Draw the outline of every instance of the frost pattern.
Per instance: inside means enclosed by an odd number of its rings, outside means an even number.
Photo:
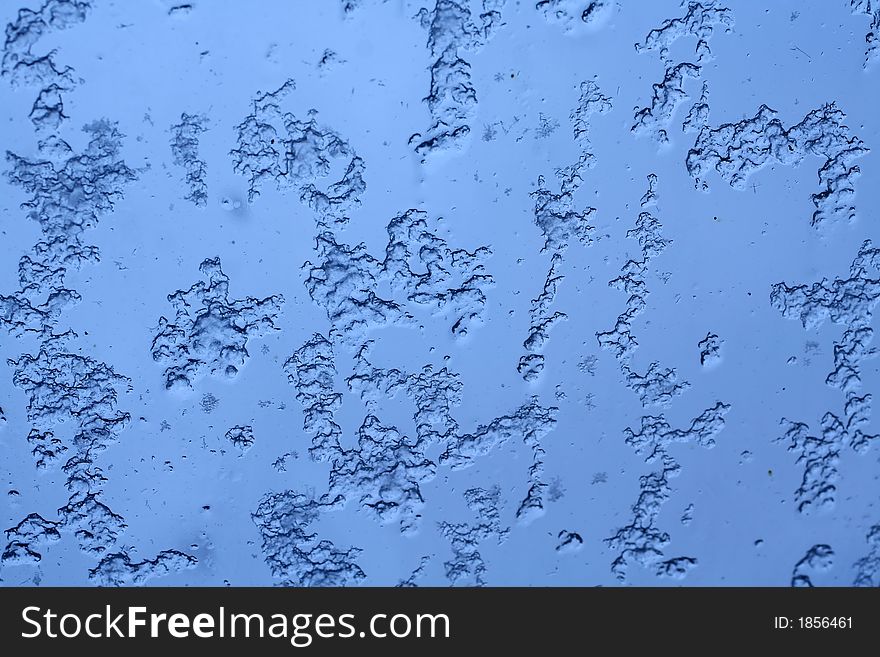
[[[633,520],[605,542],[619,553],[611,565],[612,573],[621,581],[625,581],[631,564],[636,563],[662,577],[681,579],[698,564],[696,558],[685,556],[666,559],[665,550],[671,542],[669,534],[657,527],[656,522],[663,504],[668,501],[672,493],[671,480],[680,474],[681,467],[669,453],[669,446],[674,443],[695,442],[706,449],[715,446],[715,436],[723,430],[730,405],[720,401],[694,418],[687,429],[673,429],[663,415],[643,416],[638,431],[628,427],[624,432],[625,442],[650,463],[660,462],[662,467],[640,478],[640,494],[632,508]],[[648,208],[658,205],[657,176],[651,173],[648,177],[648,188],[640,203],[642,208],[634,229],[627,231],[627,238],[637,240],[641,250],[641,260],[629,259],[622,269],[622,275],[608,284],[629,294],[625,312],[618,316],[615,327],[609,331],[596,333],[600,346],[613,351],[624,375],[627,386],[639,395],[643,406],[669,406],[676,397],[689,388],[687,381],[679,381],[675,370],[652,362],[644,375],[640,375],[631,368],[633,353],[639,345],[632,332],[632,321],[646,309],[648,292],[646,274],[650,262],[664,252],[672,241],[662,237],[662,225]]]
[[[35,54],[32,49],[44,35],[52,31],[65,29],[85,20],[92,3],[85,0],[46,0],[37,11],[25,8],[19,10],[15,22],[7,24],[0,75],[9,78],[13,86],[38,86],[41,90],[33,105],[30,115],[31,120],[37,130],[56,131],[66,117],[61,94],[71,91],[77,82],[72,67],[60,65],[55,59],[57,52],[53,50],[41,55]]]
[[[362,507],[383,524],[399,522],[402,534],[410,534],[417,530],[424,501],[420,486],[434,478],[437,466],[425,457],[423,441],[402,436],[396,428],[382,425],[376,416],[368,415],[359,429],[357,447],[351,450],[345,450],[334,460],[329,482],[331,491],[339,491],[348,498],[358,499]]]
[[[533,397],[529,402],[521,406],[514,414],[498,417],[488,424],[479,426],[474,433],[455,436],[440,457],[440,464],[448,463],[454,469],[461,469],[472,465],[475,458],[486,454],[499,447],[513,437],[521,437],[527,445],[537,442],[555,426],[555,414],[558,409],[541,407],[537,397]]]
[[[313,111],[307,124],[280,110],[280,102],[295,88],[290,81],[277,91],[256,96],[253,112],[239,126],[239,147],[232,152],[235,170],[250,178],[250,200],[256,198],[263,183],[274,179],[281,192],[292,185],[316,215],[316,260],[305,263],[307,289],[312,300],[326,311],[331,327],[326,337],[316,333],[284,365],[304,412],[304,430],[311,435],[310,455],[316,461],[329,463],[328,492],[321,497],[290,492],[266,497],[254,517],[264,537],[264,552],[274,574],[284,582],[303,585],[355,583],[365,575],[354,562],[357,549],[338,550],[331,544],[303,531],[285,539],[292,545],[281,548],[282,536],[274,536],[276,511],[266,506],[285,504],[285,515],[302,515],[307,525],[321,513],[341,508],[352,500],[381,524],[398,522],[404,535],[417,531],[424,502],[420,486],[435,476],[437,465],[424,454],[432,444],[457,440],[458,425],[451,416],[451,407],[459,403],[459,385],[454,374],[428,366],[413,375],[374,367],[368,360],[371,332],[393,325],[415,327],[418,316],[425,313],[444,319],[454,337],[464,337],[473,325],[481,321],[486,301],[485,290],[495,283],[482,264],[492,253],[486,246],[471,251],[451,248],[440,234],[439,221],[414,208],[392,218],[387,227],[388,240],[382,260],[371,255],[364,244],[347,245],[338,232],[348,222],[348,211],[361,203],[364,163],[333,130],[317,127]],[[377,398],[403,390],[415,406],[416,434],[412,438],[368,412],[359,430],[356,448],[343,448],[342,431],[333,416],[342,404],[342,394],[335,392],[336,348],[341,345],[356,351],[354,372],[345,380],[371,411]],[[447,38],[440,23],[464,15],[454,2],[438,2],[435,39]],[[314,182],[328,175],[334,159],[350,162],[341,181],[319,191]],[[313,558],[316,553],[334,563],[328,574],[323,561]],[[286,502],[295,495],[294,508]]]
[[[300,200],[318,213],[322,224],[343,225],[350,220],[350,214],[361,205],[360,196],[367,189],[363,176],[365,168],[364,162],[344,139],[334,131],[317,123],[317,111],[308,111],[308,119],[303,121],[290,112],[282,111],[281,104],[295,89],[295,82],[289,79],[275,91],[257,94],[253,100],[251,113],[237,126],[237,147],[230,152],[234,171],[246,177],[249,182],[248,200],[252,203],[257,199],[264,184],[273,182],[279,190],[293,189],[300,194]],[[316,185],[331,175],[337,166],[344,166],[344,172],[339,180],[321,189]]]
[[[383,261],[373,257],[363,243],[351,246],[339,242],[331,231],[321,232],[316,239],[317,263],[307,262],[303,267],[309,271],[306,286],[313,301],[325,310],[332,325],[330,336],[352,347],[364,343],[369,331],[391,325],[415,326],[415,313],[424,309],[434,316],[443,316],[454,336],[463,338],[471,327],[481,321],[486,303],[485,291],[495,283],[482,264],[492,253],[488,247],[479,247],[472,252],[462,249],[453,249],[428,224],[427,213],[412,209],[393,218],[387,226],[388,240]],[[375,291],[383,281],[389,281],[394,299],[382,299]]]
[[[427,484],[443,469],[462,470],[519,438],[532,454],[526,490],[510,511],[522,525],[544,513],[545,501],[562,495],[558,483],[546,484],[544,439],[556,426],[558,410],[534,398],[466,433],[454,416],[465,394],[462,376],[430,356],[411,372],[374,359],[370,350],[383,327],[419,328],[438,320],[460,339],[484,319],[492,277],[484,267],[492,250],[453,248],[442,218],[411,208],[389,220],[384,255],[341,237],[364,196],[366,165],[345,137],[318,122],[316,109],[297,116],[281,108],[296,87],[290,79],[276,91],[256,95],[249,115],[238,125],[232,168],[247,179],[251,203],[269,186],[292,192],[315,214],[315,256],[305,265],[308,295],[326,312],[328,325],[295,351],[283,367],[303,408],[305,441],[314,460],[326,465],[327,492],[269,492],[253,514],[271,570],[283,585],[349,585],[364,580],[357,547],[340,547],[309,531],[321,515],[351,506],[382,525],[396,524],[404,535],[420,532]],[[40,140],[33,155],[7,154],[8,180],[29,195],[22,209],[39,225],[40,239],[19,261],[17,289],[0,297],[0,326],[27,348],[8,361],[14,384],[27,399],[27,446],[49,485],[64,481],[66,492],[56,515],[31,513],[7,530],[2,565],[38,564],[64,536],[97,562],[88,575],[97,586],[135,585],[198,566],[197,558],[170,548],[141,561],[135,548],[122,543],[127,519],[109,507],[104,491],[112,468],[102,458],[129,426],[131,381],[113,366],[88,354],[89,342],[71,329],[66,310],[83,300],[72,273],[101,261],[99,249],[86,241],[86,230],[96,227],[139,175],[121,157],[123,135],[107,119],[85,125],[87,146],[76,150],[60,137],[71,106],[66,97],[80,81],[52,52],[33,52],[42,37],[86,20],[90,1],[46,0],[38,10],[22,9],[7,29],[0,73],[14,85],[36,87],[29,117]],[[686,163],[699,188],[706,189],[705,174],[712,167],[734,188],[743,188],[751,173],[771,163],[798,164],[808,153],[822,158],[813,226],[855,219],[856,160],[869,150],[843,123],[846,115],[830,103],[786,130],[765,105],[754,118],[714,128],[709,124],[709,84],[702,78],[713,33],[733,26],[732,14],[715,0],[687,3],[686,13],[652,30],[636,50],[658,52],[666,71],[647,108],[637,108],[632,131],[665,142],[678,108],[688,99],[689,79],[702,80],[702,93],[683,120],[682,131],[699,135]],[[872,397],[863,387],[873,349],[872,313],[880,292],[877,250],[866,241],[846,278],[805,285],[774,285],[770,304],[811,331],[828,320],[843,328],[833,348],[834,368],[825,383],[844,394],[842,411],[823,413],[817,433],[804,423],[783,421],[784,437],[805,471],[796,499],[799,510],[830,508],[835,501],[844,449],[865,452],[876,436],[868,434]],[[247,341],[275,329],[283,298],[230,300],[219,258],[202,262],[206,281],[168,296],[176,312],[174,323],[161,319],[152,354],[165,365],[165,384],[189,387],[203,374],[234,377],[248,358]],[[553,327],[568,316],[554,307],[571,243],[592,244],[594,210],[576,199],[595,160],[590,135],[592,118],[611,109],[611,101],[589,80],[571,117],[579,160],[537,180],[533,214],[549,260],[544,285],[530,306],[530,324],[518,370],[526,381],[535,381],[544,367],[543,351]],[[464,149],[477,113],[477,96],[469,61],[499,29],[505,0],[437,0],[417,15],[428,34],[431,81],[427,102],[431,126],[411,141],[424,162],[436,153]],[[623,580],[633,562],[662,577],[683,578],[698,562],[692,556],[666,557],[670,536],[658,528],[659,514],[681,469],[670,453],[675,442],[712,447],[730,406],[719,401],[678,430],[658,411],[623,431],[626,443],[658,468],[641,478],[633,521],[606,542],[619,552],[611,570]],[[642,251],[611,283],[630,296],[614,330],[598,334],[601,345],[615,352],[626,383],[646,406],[666,408],[690,385],[669,368],[652,361],[643,372],[634,370],[632,320],[647,307],[649,265],[669,244],[652,212],[644,211],[627,237],[638,239]],[[452,584],[486,584],[487,565],[480,551],[490,538],[502,543],[510,532],[502,521],[500,488],[469,488],[464,495],[474,521],[431,524],[450,543],[452,558],[443,565]],[[186,171],[187,198],[197,206],[207,205],[206,164],[198,152],[206,117],[184,114],[171,129],[172,161]],[[605,1],[539,0],[534,8],[567,30],[604,21],[614,5]],[[831,567],[833,549],[818,543],[793,567],[792,584],[812,585],[811,577]],[[851,12],[869,17],[865,68],[879,56],[880,8],[870,0],[849,0]],[[854,564],[857,586],[878,584],[878,526],[868,530],[869,553]],[[585,543],[580,533],[557,527],[548,532],[560,554],[577,551]],[[711,332],[698,345],[703,367],[719,362],[723,340]],[[243,452],[254,444],[253,426],[237,424],[226,432],[226,439]],[[361,423],[345,421],[347,437],[335,418],[344,400],[364,406]],[[671,46],[684,36],[697,39],[693,62],[671,59]],[[427,555],[400,585],[412,586],[426,573]],[[642,208],[656,204],[656,176],[651,176]],[[208,392],[199,403],[206,415],[215,411],[219,400]],[[344,61],[326,49],[318,72]],[[274,462],[279,473],[298,453],[291,449]],[[193,10],[189,4],[169,8],[168,15],[182,18]],[[341,0],[342,12],[350,15],[363,0]],[[683,525],[692,521],[693,503],[680,515]],[[585,358],[582,370],[592,375],[595,363]],[[595,473],[593,484],[606,482],[606,473]],[[559,123],[540,115],[550,131]]]
[[[153,341],[151,350],[153,359],[166,365],[164,375],[166,389],[191,388],[196,380],[207,373],[233,379],[245,364],[249,355],[246,347],[249,340],[265,336],[269,332],[277,329],[275,322],[284,302],[282,295],[274,295],[260,300],[252,297],[229,301],[229,280],[222,270],[219,256],[202,261],[199,269],[206,279],[196,283],[187,290],[179,290],[167,296],[175,311],[174,320],[161,316],[158,322],[158,331]]]
[[[110,554],[102,558],[98,566],[89,571],[89,579],[93,581],[100,586],[129,586],[144,585],[151,579],[194,568],[198,562],[196,558],[176,550],[166,550],[158,553],[155,558],[133,563],[129,554],[121,552]]]
[[[638,136],[647,135],[662,145],[670,142],[668,129],[679,106],[690,97],[683,87],[686,79],[700,80],[702,76],[702,65],[712,60],[712,53],[708,43],[717,28],[723,28],[725,32],[730,32],[734,24],[732,13],[728,8],[721,6],[717,0],[707,0],[703,2],[689,2],[684,16],[667,20],[659,27],[651,30],[642,43],[634,44],[637,52],[657,52],[666,67],[663,81],[653,85],[653,95],[650,107],[636,108],[632,132]],[[701,100],[692,107],[683,125],[684,132],[693,131],[699,123],[708,119],[708,89],[704,81]],[[670,56],[670,49],[675,42],[684,37],[693,37],[697,40],[695,49],[696,63],[686,61],[674,63]]]
[[[98,462],[100,454],[111,446],[131,421],[130,414],[119,409],[119,396],[129,391],[129,379],[107,364],[82,353],[76,332],[64,329],[59,322],[65,307],[80,300],[80,294],[66,287],[67,272],[100,260],[98,249],[83,242],[86,229],[95,228],[102,216],[112,212],[126,185],[137,177],[120,157],[123,136],[112,122],[101,119],[83,127],[89,141],[82,153],[76,154],[70,145],[53,135],[38,142],[39,159],[31,159],[7,152],[8,180],[31,196],[22,206],[41,229],[41,240],[19,262],[19,290],[9,295],[0,295],[0,324],[14,335],[34,334],[39,342],[36,353],[25,353],[7,362],[13,369],[13,383],[28,397],[27,418],[32,427],[27,436],[37,469],[46,470],[61,465],[68,501],[57,510],[58,521],[33,514],[7,532],[8,543],[2,554],[2,564],[36,564],[42,560],[41,550],[69,530],[84,553],[102,559],[116,547],[119,536],[127,527],[125,520],[104,502],[104,483],[108,480]],[[50,24],[57,9],[60,22],[73,4],[48,2],[43,8]],[[35,23],[26,34],[35,35],[42,29]],[[25,10],[18,17],[40,22]],[[7,30],[9,41],[16,31]]]
[[[310,454],[315,461],[329,463],[328,490],[321,496],[291,491],[267,494],[253,518],[264,536],[263,549],[275,577],[296,585],[344,584],[358,582],[364,575],[355,562],[357,547],[343,550],[302,530],[291,536],[276,535],[277,516],[302,517],[300,524],[308,525],[322,513],[343,508],[353,500],[379,523],[399,522],[402,534],[417,532],[424,502],[420,485],[434,477],[437,465],[424,454],[432,444],[457,440],[458,425],[449,413],[460,402],[457,375],[427,366],[413,375],[374,367],[368,360],[370,332],[392,325],[415,327],[418,314],[442,317],[454,337],[462,337],[481,319],[486,301],[485,290],[495,282],[482,265],[492,252],[483,246],[471,251],[451,248],[440,234],[440,220],[414,208],[394,217],[387,226],[388,241],[383,260],[371,255],[364,244],[348,246],[339,235],[348,220],[346,210],[360,203],[358,196],[363,190],[363,161],[352,154],[344,179],[320,192],[313,182],[328,174],[333,158],[351,156],[350,147],[330,129],[318,128],[313,117],[307,125],[280,111],[279,102],[294,88],[291,80],[275,93],[257,95],[252,113],[239,127],[239,148],[232,151],[236,171],[249,177],[253,201],[264,181],[274,179],[281,192],[293,181],[301,199],[316,213],[316,262],[306,262],[306,287],[312,300],[326,311],[331,327],[326,337],[316,333],[283,366],[304,410],[304,430],[311,435]],[[415,436],[411,438],[369,411],[358,431],[356,448],[345,447],[334,415],[343,401],[335,389],[337,347],[344,346],[355,353],[355,369],[345,381],[371,411],[377,398],[403,390],[415,406]],[[284,471],[284,458],[276,460],[277,469]]]
[[[548,22],[558,24],[567,32],[573,31],[579,25],[594,26],[606,21],[613,10],[613,3],[608,0],[539,0],[535,6],[537,10],[541,11]]]
[[[673,241],[662,237],[662,224],[647,208],[657,205],[658,197],[656,192],[657,176],[651,173],[648,177],[648,188],[641,201],[642,210],[637,219],[635,227],[627,232],[626,237],[637,241],[641,249],[641,259],[629,259],[621,269],[621,276],[610,281],[608,285],[629,295],[625,311],[619,315],[613,329],[596,334],[599,346],[613,352],[619,364],[628,387],[638,394],[644,406],[668,406],[674,398],[689,389],[690,385],[687,381],[680,381],[675,369],[661,367],[657,361],[651,363],[643,376],[632,370],[631,362],[634,352],[639,344],[632,331],[633,321],[647,309],[647,299],[650,293],[647,286],[648,266],[653,259],[660,256]]]
[[[42,556],[36,549],[42,545],[60,541],[61,535],[58,528],[61,523],[47,520],[36,513],[31,513],[16,526],[5,531],[6,538],[9,541],[2,555],[2,563],[8,565],[17,565],[41,562]]]
[[[316,461],[330,463],[327,491],[319,497],[291,492],[267,496],[254,517],[264,536],[264,551],[274,574],[285,582],[307,585],[328,581],[319,564],[300,552],[311,554],[316,536],[303,533],[288,539],[296,544],[304,542],[309,548],[281,549],[282,538],[266,529],[267,503],[280,504],[296,495],[296,513],[308,513],[309,524],[322,513],[345,508],[349,502],[355,502],[361,511],[380,524],[398,523],[402,535],[415,534],[421,527],[421,511],[425,504],[422,486],[433,479],[441,465],[457,470],[472,464],[476,458],[487,454],[517,435],[533,453],[527,493],[516,516],[524,523],[541,514],[544,508],[543,455],[541,440],[555,425],[555,408],[541,407],[536,397],[511,414],[499,417],[470,434],[461,433],[452,410],[461,403],[461,382],[455,373],[428,365],[413,373],[378,367],[370,360],[371,341],[363,344],[356,353],[353,371],[346,379],[349,390],[358,395],[369,411],[357,432],[355,447],[346,447],[334,415],[341,407],[344,398],[335,388],[337,373],[334,343],[317,333],[286,361],[285,368],[304,412],[304,430],[313,437],[310,453]],[[415,435],[409,436],[396,427],[383,423],[374,413],[377,400],[392,398],[403,392],[412,406]],[[343,563],[347,578],[341,583],[352,583],[361,577],[355,574],[353,550],[336,551],[330,543],[324,550]],[[427,453],[435,445],[446,446],[436,463]],[[442,531],[456,546],[460,543],[451,525]]]
[[[561,530],[557,536],[557,545],[555,549],[558,553],[569,554],[579,551],[583,546],[583,538],[576,532],[572,532],[565,530]]]
[[[207,121],[206,116],[181,113],[180,123],[171,126],[171,149],[174,164],[183,168],[186,172],[185,181],[189,191],[185,197],[199,208],[207,205],[207,185],[205,181],[207,163],[199,157],[199,135],[208,129],[204,126]]]
[[[688,133],[698,133],[709,124],[710,109],[709,104],[709,87],[708,82],[704,81],[702,87],[701,96],[691,107],[682,125],[683,132]]]
[[[687,526],[691,524],[693,520],[694,508],[694,504],[690,503],[685,509],[680,519],[682,525]]]
[[[857,215],[853,201],[855,194],[854,184],[861,172],[854,161],[870,152],[864,144],[844,123],[847,115],[834,103],[830,103],[808,113],[802,121],[786,130],[776,111],[763,104],[754,117],[712,128],[707,126],[702,128],[686,160],[687,168],[698,189],[708,191],[706,177],[713,168],[732,188],[742,190],[753,173],[774,162],[795,167],[809,154],[823,159],[818,175],[820,191],[810,195],[815,208],[810,224],[818,229],[839,222],[852,222]]]
[[[478,519],[475,524],[442,522],[437,525],[441,534],[450,542],[454,558],[444,563],[447,578],[453,586],[486,586],[485,578],[487,567],[479,549],[481,543],[494,538],[498,544],[504,543],[509,533],[509,529],[502,529],[499,510],[501,490],[496,486],[488,490],[481,488],[468,489],[464,494],[468,507]]]
[[[233,427],[226,432],[225,436],[228,441],[242,452],[245,452],[251,448],[255,441],[253,427],[249,425],[238,425]]]
[[[534,201],[534,220],[546,239],[543,251],[551,251],[550,265],[541,295],[531,300],[529,333],[522,345],[527,353],[520,357],[517,370],[525,381],[535,381],[544,369],[545,357],[541,352],[549,337],[549,331],[560,321],[567,319],[567,315],[560,311],[551,311],[559,286],[565,278],[561,272],[563,256],[575,236],[585,246],[591,246],[593,226],[588,222],[597,209],[590,207],[578,212],[574,207],[574,195],[583,183],[582,175],[596,163],[590,136],[592,116],[608,113],[612,108],[611,99],[603,94],[594,80],[581,82],[579,104],[570,116],[575,141],[579,147],[580,157],[573,165],[557,170],[556,176],[559,181],[559,194],[548,189],[543,175],[538,178],[537,189],[530,195]]]
[[[399,582],[398,587],[403,588],[410,588],[419,586],[416,582],[424,576],[426,568],[430,561],[430,557],[424,555],[420,560],[419,564],[413,571],[407,579]]]
[[[852,586],[863,587],[876,587],[880,586],[880,523],[870,528],[866,537],[866,541],[870,550],[867,555],[859,559],[853,566],[857,572]]]
[[[54,131],[58,130],[64,120],[68,118],[64,111],[64,103],[61,93],[67,89],[56,83],[52,83],[41,90],[32,107],[29,117],[36,128]]]
[[[262,550],[273,574],[285,586],[344,586],[356,584],[366,576],[356,562],[361,549],[355,548],[340,549],[328,540],[319,540],[315,533],[308,533],[307,529],[322,513],[340,509],[341,499],[314,499],[309,495],[292,491],[286,491],[281,493],[267,494],[261,501],[252,517],[262,536]]]
[[[542,407],[535,396],[512,414],[498,417],[488,424],[479,426],[474,433],[461,433],[451,410],[461,403],[462,386],[458,376],[445,368],[438,370],[430,366],[408,376],[396,369],[384,370],[374,367],[367,359],[369,345],[365,345],[357,355],[358,364],[348,382],[351,391],[359,391],[362,399],[373,409],[372,403],[380,394],[390,398],[403,388],[415,407],[414,419],[417,440],[407,442],[400,472],[415,483],[432,479],[436,469],[432,462],[423,459],[424,452],[433,444],[447,445],[439,458],[439,465],[447,465],[454,470],[470,467],[477,457],[486,455],[515,436],[520,436],[532,453],[527,492],[515,515],[521,524],[527,524],[544,513],[544,492],[548,485],[544,480],[544,449],[541,440],[555,427],[557,407]],[[403,517],[401,528],[406,534],[416,526],[408,519],[419,517],[411,512]],[[416,503],[420,509],[421,496],[418,488],[411,485],[416,495],[409,498],[404,510]],[[397,514],[397,503],[393,508]]]
[[[791,586],[796,587],[813,587],[814,585],[809,574],[815,574],[829,571],[833,567],[835,554],[832,548],[826,544],[818,544],[813,546],[807,551],[805,555],[795,566],[792,573]]]
[[[446,449],[440,456],[440,464],[448,463],[454,470],[464,468],[473,464],[473,459],[486,454],[502,445],[514,436],[521,437],[525,445],[532,449],[533,461],[529,471],[529,486],[525,497],[521,503],[516,514],[519,521],[526,524],[544,513],[544,492],[548,485],[543,481],[544,469],[542,438],[555,427],[557,407],[544,408],[538,402],[537,397],[533,397],[528,403],[521,406],[514,415],[500,416],[487,425],[480,425],[473,434],[464,434],[457,436],[448,443]]]
[[[710,61],[712,56],[709,41],[718,26],[728,33],[734,24],[732,13],[728,8],[721,6],[717,0],[705,0],[701,2],[688,2],[685,16],[666,20],[660,27],[652,29],[641,44],[635,44],[637,52],[658,52],[662,60],[669,62],[669,50],[676,41],[681,38],[692,37],[696,39],[695,54],[699,62]]]
[[[709,332],[704,339],[699,342],[698,346],[700,350],[700,362],[703,367],[708,368],[714,367],[720,363],[722,359],[721,352],[724,342],[719,336],[713,333]]]
[[[718,402],[693,419],[688,429],[672,429],[663,416],[647,416],[642,418],[640,430],[625,429],[626,441],[639,455],[645,455],[648,463],[660,462],[661,468],[640,478],[640,494],[632,508],[633,520],[605,542],[618,553],[610,568],[619,581],[625,581],[631,564],[635,563],[659,576],[681,579],[698,564],[695,558],[684,556],[666,560],[665,550],[671,542],[671,536],[656,525],[662,507],[669,499],[672,493],[671,480],[680,474],[681,467],[669,453],[668,448],[674,443],[694,442],[707,449],[715,446],[715,436],[722,431],[725,425],[724,417],[731,406]]]
[[[701,79],[701,67],[685,62],[668,69],[662,81],[653,85],[653,94],[650,107],[637,109],[631,131],[638,136],[645,134],[649,135],[660,144],[667,144],[670,140],[667,130],[679,106],[690,97],[684,89],[684,83],[686,79]]]
[[[312,458],[318,461],[329,461],[342,450],[340,443],[341,429],[334,419],[334,414],[342,405],[342,395],[334,390],[335,367],[333,345],[320,334],[315,334],[286,361],[284,367],[290,381],[297,389],[296,398],[302,404],[304,411],[304,419],[303,430],[312,435],[312,444],[309,451]]]
[[[783,282],[773,285],[769,302],[787,318],[800,320],[805,329],[817,329],[827,319],[846,328],[834,347],[834,370],[826,377],[826,384],[844,393],[843,417],[829,411],[822,416],[820,435],[812,435],[807,424],[782,419],[785,434],[782,438],[797,455],[797,461],[804,464],[803,480],[795,495],[799,511],[805,513],[813,509],[828,510],[835,505],[839,472],[840,452],[846,445],[858,453],[864,453],[878,436],[863,431],[870,420],[872,395],[862,392],[861,363],[876,355],[876,349],[870,346],[873,336],[871,325],[874,308],[880,300],[880,251],[867,239],[862,245],[851,265],[848,279],[824,280],[810,286],[804,285],[789,286]]]
[[[412,135],[409,141],[424,163],[430,156],[443,152],[453,152],[461,150],[468,140],[477,103],[477,94],[470,75],[471,66],[463,57],[469,52],[476,52],[492,38],[501,21],[501,10],[507,0],[479,0],[479,23],[474,22],[471,6],[477,4],[477,0],[436,0],[433,10],[422,8],[417,15],[423,29],[428,31],[427,45],[432,61],[430,69],[431,81],[429,95],[425,98],[431,117],[432,124],[425,132]]]
[[[855,15],[865,15],[869,17],[870,21],[869,30],[865,37],[866,49],[863,67],[866,69],[873,64],[880,60],[880,5],[874,0],[849,0],[851,12]]]

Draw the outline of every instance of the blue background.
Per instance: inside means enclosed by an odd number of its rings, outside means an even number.
[[[748,2],[437,1],[137,2],[52,0],[20,10],[7,2],[0,102],[0,134],[6,157],[0,192],[0,409],[6,539],[0,578],[5,585],[356,585],[878,585],[880,581],[879,469],[870,396],[879,380],[871,339],[880,286],[880,254],[866,240],[877,237],[879,8],[867,0]]]

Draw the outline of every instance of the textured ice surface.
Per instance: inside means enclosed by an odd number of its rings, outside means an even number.
[[[699,133],[696,143],[687,155],[687,166],[698,187],[709,188],[703,177],[708,169],[713,168],[735,189],[744,189],[751,175],[771,162],[787,165],[797,165],[807,155],[814,155],[825,159],[817,175],[821,191],[811,195],[815,210],[810,224],[819,228],[828,222],[855,219],[855,208],[851,201],[855,194],[854,185],[862,170],[853,162],[870,152],[863,142],[851,133],[843,122],[847,116],[833,103],[829,103],[809,113],[802,121],[788,129],[784,128],[775,111],[765,105],[761,106],[754,117],[735,123],[728,123],[715,128],[704,127]]]
[[[782,419],[787,428],[784,438],[789,444],[789,449],[798,453],[798,462],[805,465],[803,480],[796,493],[798,509],[804,512],[815,506],[822,510],[834,507],[840,474],[838,469],[842,448],[847,447],[860,454],[868,452],[871,442],[880,436],[864,433],[863,428],[870,425],[872,394],[863,390],[862,375],[863,361],[876,356],[876,348],[871,346],[873,310],[880,298],[880,249],[874,248],[869,240],[863,244],[850,268],[850,278],[844,280],[837,278],[832,282],[824,280],[809,287],[805,285],[790,287],[783,283],[773,285],[770,302],[787,317],[799,319],[805,328],[817,328],[826,318],[846,327],[833,347],[834,369],[826,378],[826,384],[845,394],[842,412],[827,411],[821,418],[821,431],[811,436],[807,424]]]
[[[853,14],[867,16],[869,23],[869,28],[864,38],[865,44],[865,53],[864,66],[866,69],[880,58],[880,5],[874,0],[849,0],[849,4]]]
[[[192,115],[182,113],[179,122],[171,127],[171,146],[174,164],[185,169],[185,182],[188,190],[185,198],[191,201],[197,206],[206,206],[208,195],[205,181],[206,171],[206,163],[199,158],[199,134],[205,131],[206,118],[202,116]]]
[[[199,268],[206,280],[195,284],[187,290],[180,290],[167,296],[175,311],[172,321],[160,316],[158,323],[158,331],[152,343],[152,356],[155,361],[167,365],[164,374],[166,388],[186,387],[192,388],[197,379],[207,373],[233,379],[248,360],[247,345],[250,339],[262,337],[269,331],[278,329],[275,322],[284,301],[283,296],[275,295],[261,300],[250,297],[229,301],[229,278],[223,273],[219,257],[204,260]]]
[[[651,30],[641,43],[635,43],[636,52],[656,52],[666,67],[663,79],[652,86],[653,92],[650,106],[636,109],[632,131],[637,135],[646,134],[662,145],[670,141],[668,130],[678,107],[691,97],[685,89],[687,79],[699,80],[702,76],[702,64],[711,61],[713,56],[709,44],[710,39],[719,27],[729,32],[734,24],[732,11],[715,0],[683,3],[684,15],[666,20],[658,27]],[[691,132],[695,124],[706,121],[704,115],[708,114],[707,95],[707,85],[704,81],[701,99],[693,105],[682,127],[685,132]],[[671,51],[677,40],[684,38],[697,39],[693,53],[688,54],[686,61],[673,58]]]
[[[801,560],[796,563],[792,573],[792,580],[791,585],[794,587],[811,587],[815,586],[810,577],[819,573],[823,573],[832,569],[834,565],[834,551],[829,545],[823,544],[817,544],[810,548]]]
[[[880,525],[875,525],[869,529],[866,539],[868,546],[868,553],[859,559],[854,565],[856,573],[855,579],[852,585],[862,587],[873,587],[880,586]]]
[[[424,162],[432,154],[463,149],[472,132],[470,123],[476,112],[478,98],[471,74],[471,64],[464,58],[487,43],[501,24],[502,16],[501,11],[508,0],[436,0],[432,9],[421,7],[417,16],[423,29],[428,33],[427,46],[432,63],[429,70],[431,79],[429,94],[423,99],[429,109],[431,125],[426,131],[413,134],[409,140]]]
[[[124,586],[179,584],[238,585],[880,585],[878,426],[872,408],[880,376],[874,332],[880,293],[880,251],[877,247],[880,7],[874,0],[748,2],[728,0],[641,3],[594,0],[358,0],[245,3],[30,1],[6,7],[0,86],[3,164],[0,185],[0,446],[4,455],[2,584]]]

